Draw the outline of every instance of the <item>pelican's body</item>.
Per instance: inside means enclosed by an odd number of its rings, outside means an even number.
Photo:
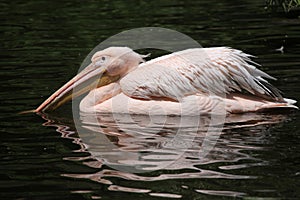
[[[225,47],[207,48],[198,48],[181,51],[164,56],[145,62],[142,55],[138,54],[126,47],[111,47],[96,53],[92,59],[92,63],[83,71],[66,84],[41,105],[36,111],[46,111],[54,108],[58,106],[67,99],[66,95],[79,84],[92,77],[98,76],[99,83],[89,86],[90,93],[80,102],[80,108],[81,112],[115,113],[143,114],[154,115],[197,115],[205,113],[238,113],[251,112],[278,107],[297,108],[293,105],[295,101],[283,98],[278,90],[267,82],[266,78],[275,79],[256,68],[248,55],[238,50]],[[76,97],[82,93],[82,89],[75,90]]]
[[[92,99],[98,95],[101,95],[102,90],[97,91],[93,91],[80,102],[80,111],[89,113],[93,112],[102,113],[120,113],[131,114],[154,115],[189,115],[212,114],[218,114],[240,113],[261,111],[273,108],[285,107],[296,108],[288,103],[273,102],[261,99],[253,98],[244,95],[236,94],[231,95],[226,98],[218,97],[216,96],[208,97],[200,95],[191,95],[182,99],[182,102],[163,101],[151,100],[148,101],[131,98],[121,92],[115,96],[101,103],[95,103]]]

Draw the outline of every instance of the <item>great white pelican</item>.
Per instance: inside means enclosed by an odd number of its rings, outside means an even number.
[[[189,49],[162,56],[145,62],[145,56],[137,53],[127,47],[109,47],[94,54],[89,65],[72,79],[54,93],[35,110],[35,112],[47,112],[55,109],[71,99],[88,92],[88,95],[80,102],[80,112],[86,112],[166,115],[197,115],[217,111],[216,106],[222,105],[226,113],[237,113],[252,112],[281,107],[286,108],[296,108],[294,100],[283,98],[281,92],[265,79],[275,79],[266,73],[256,68],[257,64],[250,60],[251,56],[239,50],[226,47],[200,48]]]

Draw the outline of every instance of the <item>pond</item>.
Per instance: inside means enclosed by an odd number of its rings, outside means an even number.
[[[300,100],[300,20],[287,18],[282,14],[270,13],[264,9],[264,1],[241,1],[233,2],[222,0],[214,1],[87,1],[13,1],[1,2],[1,53],[1,87],[0,124],[1,130],[0,199],[231,199],[235,198],[254,199],[300,199],[300,112],[283,112],[247,114],[226,119],[224,127],[218,130],[221,134],[214,139],[216,143],[206,156],[201,156],[201,149],[206,141],[207,125],[208,118],[200,117],[201,129],[194,127],[193,116],[180,119],[175,117],[150,119],[144,116],[132,116],[133,121],[127,122],[123,116],[102,116],[96,121],[101,123],[101,130],[96,130],[92,124],[84,124],[89,116],[83,116],[81,129],[74,126],[79,119],[73,118],[71,103],[48,115],[25,114],[20,116],[19,111],[34,109],[54,91],[76,74],[82,62],[90,51],[102,41],[125,30],[142,27],[162,27],[182,32],[200,43],[203,47],[228,46],[239,49],[256,56],[254,60],[262,65],[259,68],[279,79],[271,82],[283,92],[285,97]],[[177,148],[176,141],[189,145],[186,149]],[[151,50],[152,58],[162,52]],[[163,120],[167,120],[165,124],[159,123]]]

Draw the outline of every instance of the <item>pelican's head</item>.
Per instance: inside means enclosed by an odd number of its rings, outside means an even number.
[[[73,78],[54,93],[35,110],[35,112],[48,111],[54,110],[68,101],[81,95],[91,90],[117,81],[131,71],[137,68],[140,63],[145,61],[142,59],[146,56],[138,54],[131,49],[127,47],[110,47],[100,51],[96,52],[92,57],[91,62],[88,66]],[[73,91],[74,87],[76,89]]]
[[[139,54],[135,52],[131,49],[127,47],[110,47],[108,48],[97,52],[93,55],[91,60],[94,67],[104,67],[108,75],[113,76],[121,76],[121,77],[125,75],[129,72],[135,69],[143,60],[144,56]]]

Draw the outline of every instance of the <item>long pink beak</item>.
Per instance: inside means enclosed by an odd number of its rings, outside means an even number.
[[[110,76],[106,73],[106,69],[103,67],[97,67],[92,63],[73,78],[59,89],[55,92],[38,107],[33,112],[41,112],[52,111],[59,107],[65,103],[91,90],[108,84],[114,82],[120,78],[117,76]]]

